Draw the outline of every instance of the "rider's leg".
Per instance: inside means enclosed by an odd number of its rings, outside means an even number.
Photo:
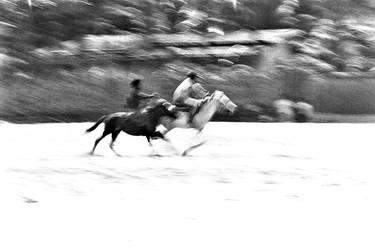
[[[188,98],[184,101],[184,105],[185,104],[191,107],[190,112],[189,124],[190,123],[191,123],[193,119],[193,117],[196,113],[198,110],[198,109],[202,102],[202,100],[200,100],[192,98]]]
[[[184,104],[185,104],[191,107],[197,107],[195,108],[199,107],[200,103],[201,105],[202,100],[191,98],[187,98],[186,100],[185,98]]]

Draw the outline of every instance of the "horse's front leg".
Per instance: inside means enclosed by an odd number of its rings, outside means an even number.
[[[163,135],[165,135],[171,130],[178,127],[179,128],[190,128],[189,121],[189,114],[184,112],[180,112],[178,118],[174,119],[169,117],[164,117],[160,119],[160,124],[165,128],[160,131]]]
[[[187,139],[191,134],[192,132],[196,133],[198,131],[194,128],[193,130],[189,122],[190,117],[188,113],[182,111],[177,119],[167,118],[161,120],[161,124],[165,128],[160,132],[165,136],[164,140],[167,141],[177,155],[183,155],[186,148],[190,147],[190,143]]]
[[[163,132],[157,131],[155,131],[151,136],[152,140],[153,139],[161,138],[162,139],[169,144],[174,151],[175,153],[179,154],[178,150],[177,150],[173,144],[170,139],[163,135]]]
[[[165,140],[165,138],[162,132],[160,131],[154,131],[156,132],[152,133],[150,137],[154,140],[155,139],[161,138],[161,139]]]

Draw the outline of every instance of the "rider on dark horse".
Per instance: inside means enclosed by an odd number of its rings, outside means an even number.
[[[197,79],[200,78],[195,72],[190,72],[184,80],[176,89],[174,92],[172,102],[174,104],[180,108],[185,109],[190,113],[190,122],[194,115],[198,111],[200,106],[207,100],[209,93],[207,90],[202,87],[202,85],[197,82]]]
[[[142,102],[150,99],[154,97],[158,97],[160,95],[157,93],[147,94],[143,92],[142,91],[142,83],[140,79],[135,79],[130,83],[131,89],[130,95],[126,100],[126,105],[123,107],[127,107],[133,109],[138,109],[144,106]]]

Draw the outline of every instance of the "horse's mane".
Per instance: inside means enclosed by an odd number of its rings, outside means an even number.
[[[162,98],[158,98],[158,99],[152,101],[151,100],[147,106],[141,109],[141,112],[147,112],[166,102],[168,102],[168,101]]]

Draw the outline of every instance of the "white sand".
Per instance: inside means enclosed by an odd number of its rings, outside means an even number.
[[[375,148],[375,124],[274,124],[252,123],[210,123],[203,132],[208,142],[185,158],[172,155],[168,146],[161,141],[155,141],[154,146],[164,157],[149,157],[150,149],[145,138],[133,137],[121,133],[115,148],[124,157],[116,157],[108,147],[109,137],[98,146],[96,156],[86,156],[96,138],[102,131],[102,125],[92,133],[85,135],[84,131],[91,123],[19,125],[0,123],[0,149],[1,153],[0,180],[0,248],[63,248],[161,248],[165,249],[198,248],[313,248],[375,248],[375,190],[374,186]]]

